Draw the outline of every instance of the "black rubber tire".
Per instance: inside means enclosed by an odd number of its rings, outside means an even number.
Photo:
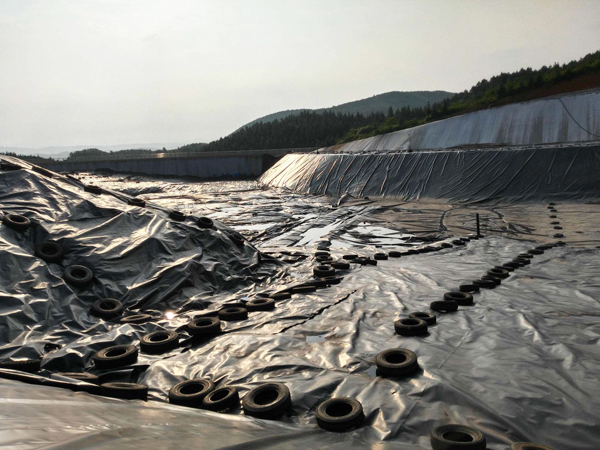
[[[356,259],[352,262],[362,265],[371,265],[375,266],[377,265],[377,261],[373,259],[371,259],[367,257],[360,257]]]
[[[550,224],[553,225],[560,225],[560,221],[551,221]]]
[[[415,336],[427,334],[428,330],[428,324],[424,320],[415,318],[403,318],[405,319],[400,319],[394,322],[394,328],[396,333],[403,336]]]
[[[350,264],[346,262],[338,261],[336,261],[331,263],[331,267],[335,269],[342,270],[346,270],[350,269]]]
[[[256,387],[249,391],[243,399],[242,404],[244,414],[262,419],[276,419],[282,416],[288,410],[291,405],[291,397],[290,392],[286,385],[279,383],[267,383]]]
[[[96,316],[100,317],[104,319],[112,319],[119,316],[123,312],[123,307],[122,303],[115,299],[109,298],[104,298],[106,299],[101,299],[94,302],[91,308],[91,313]]]
[[[335,276],[336,272],[335,269],[330,266],[324,265],[317,265],[313,270],[313,274],[317,277],[322,278],[320,277]]]
[[[502,267],[508,267],[514,269],[512,270],[517,269],[521,267],[523,267],[523,265],[519,263],[512,261],[509,262],[504,264]]]
[[[472,293],[470,294],[475,293],[480,291],[480,287],[478,285],[474,284],[463,284],[459,286],[459,292]]]
[[[561,230],[564,228],[561,226],[557,226],[559,225],[555,226],[554,225],[553,229],[557,230]]]
[[[342,256],[342,258],[345,260],[353,260],[359,257],[358,255],[354,254],[347,254]]]
[[[419,251],[415,249],[410,249],[405,252],[406,255],[415,255],[419,253]]]
[[[28,373],[35,373],[40,371],[41,367],[41,359],[30,359],[26,360],[20,360],[16,361],[10,360],[5,360],[0,363],[0,369],[9,369],[16,370]]]
[[[197,379],[186,380],[177,384],[170,389],[168,395],[169,403],[184,406],[196,408],[202,408],[204,397],[215,389],[215,385],[211,380],[204,378],[195,378]]]
[[[364,420],[364,414],[362,405],[358,400],[347,397],[338,397],[329,399],[320,404],[316,410],[316,420],[319,427],[325,430],[335,432],[341,432],[349,430],[359,426]]]
[[[553,202],[549,202],[548,205],[550,206],[554,206],[557,204]]]
[[[36,246],[35,251],[35,255],[41,259],[49,263],[57,262],[63,259],[64,253],[64,249],[57,243],[53,241],[46,241]]]
[[[121,324],[122,323],[139,324],[147,322],[153,318],[151,315],[147,314],[134,314],[136,315],[127,316],[120,319]]]
[[[520,263],[527,265],[531,264],[531,261],[529,259],[525,258],[520,258],[518,257],[513,260]]]
[[[324,255],[322,256],[315,256],[315,258],[314,259],[319,262],[328,261],[329,263],[329,261],[333,262],[333,261],[330,255]]]
[[[516,256],[519,258],[524,258],[531,259],[535,256],[529,253],[520,253]]]
[[[464,246],[465,244],[466,243],[461,240],[457,239],[458,240],[453,240],[452,243],[453,245]]]
[[[241,234],[237,233],[229,233],[228,237],[229,237],[232,242],[238,247],[242,248],[245,244],[245,239]]]
[[[94,355],[93,360],[95,365],[98,369],[105,370],[131,365],[136,363],[139,352],[138,348],[132,345],[118,345],[105,348],[99,351]]]
[[[132,199],[128,199],[127,204],[131,206],[141,207],[142,208],[146,206],[146,202],[142,199],[136,198],[130,198]]]
[[[478,430],[466,426],[451,424],[453,425],[443,425],[435,427],[431,432],[430,437],[430,442],[433,450],[486,450],[486,437]]]
[[[393,349],[388,349],[381,352],[377,355],[375,360],[378,374],[385,376],[390,376],[394,377],[407,375],[416,371],[419,367],[416,354],[410,350],[401,348],[395,348]]]
[[[175,221],[182,222],[186,220],[186,215],[180,211],[174,210],[173,210],[169,212],[169,217],[170,219]]]
[[[498,277],[497,277],[490,275],[485,275],[481,277],[481,280],[487,280],[492,281],[495,285],[496,286],[500,285],[502,281],[503,280]]]
[[[290,299],[292,295],[290,292],[277,292],[269,295],[269,298],[271,298],[276,301],[280,301],[288,299]]]
[[[324,280],[330,285],[336,285],[341,283],[342,279],[342,277],[336,276],[332,276],[330,277],[325,277]]]
[[[325,278],[317,278],[315,279],[310,281],[310,283],[308,283],[308,285],[317,287],[318,288],[324,288],[328,286],[329,285]]]
[[[495,268],[505,270],[510,273],[511,272],[512,272],[516,269],[513,267],[509,267],[511,266],[502,265],[504,266],[495,266]]]
[[[31,221],[26,217],[22,215],[10,213],[6,213],[3,218],[2,223],[8,227],[16,231],[21,232],[26,231],[29,227],[31,225]]]
[[[402,252],[396,251],[390,251],[388,254],[389,257],[394,258],[400,258],[402,256]]]
[[[469,242],[470,240],[470,238],[466,237],[465,237],[458,238],[462,241],[465,242]]]
[[[240,403],[239,394],[236,387],[230,386],[224,386],[208,393],[203,399],[202,406],[205,409],[217,412],[239,407]]]
[[[254,311],[269,311],[275,309],[275,300],[268,298],[258,298],[251,300],[246,303],[246,308],[249,312]]]
[[[545,245],[537,246],[536,249],[542,250],[546,251],[544,250],[550,250],[552,247],[552,245],[547,245],[547,244]]]
[[[510,450],[554,450],[550,447],[539,444],[527,442],[516,442],[511,445]]]
[[[453,248],[453,245],[449,243],[445,242],[443,243],[441,243],[441,247],[445,249],[449,248]]]
[[[555,215],[551,215],[548,217],[553,219],[558,217]]]
[[[457,291],[452,291],[444,294],[444,301],[454,301],[460,306],[468,306],[473,304],[473,296],[469,293]]]
[[[474,280],[473,283],[477,285],[481,288],[488,289],[493,289],[496,287],[496,283],[494,281],[485,279],[481,279],[479,280]]]
[[[99,377],[95,375],[85,372],[61,372],[53,374],[81,381],[87,382],[93,384],[99,384]]]
[[[102,194],[103,190],[99,186],[91,185],[85,185],[84,187],[84,191],[89,192],[95,194]]]
[[[103,396],[121,399],[129,399],[127,400],[137,399],[147,401],[148,387],[137,383],[113,382],[100,384],[100,391]]]
[[[204,317],[198,317],[190,320],[186,326],[188,333],[193,336],[204,335],[213,335],[217,334],[221,332],[221,320],[217,317],[210,317],[206,316]]]
[[[388,255],[384,253],[377,253],[375,254],[374,255],[374,259],[377,260],[388,260]]]
[[[140,350],[145,353],[154,354],[158,354],[170,351],[178,347],[179,345],[179,335],[177,332],[170,330],[158,330],[145,335],[140,338]]]
[[[314,254],[315,257],[326,257],[330,258],[330,253],[327,251],[316,251]]]
[[[89,285],[93,280],[94,276],[92,271],[88,268],[84,266],[80,265],[71,265],[65,269],[64,274],[64,278],[67,283],[79,287],[85,287]]]
[[[510,275],[509,271],[508,271],[504,269],[492,268],[487,271],[487,274],[496,277],[503,279],[507,279]]]
[[[2,161],[0,164],[0,170],[6,171],[10,171],[19,170],[23,168],[20,165],[16,164],[6,161]]]
[[[564,236],[565,235],[561,233],[557,233],[552,236],[555,238],[563,238]]]
[[[220,310],[218,314],[219,319],[223,321],[235,321],[244,320],[248,318],[248,311],[246,308],[235,306],[225,307]]]
[[[292,292],[296,294],[304,294],[316,292],[317,289],[316,286],[304,285],[302,286],[297,286],[292,288]]]
[[[543,250],[537,249],[529,249],[531,250],[527,250],[527,254],[528,253],[531,255],[541,255],[545,252]]]
[[[409,318],[413,318],[422,320],[426,322],[428,326],[435,325],[437,320],[436,315],[430,312],[426,312],[418,311],[420,312],[416,312],[409,314]]]
[[[210,229],[214,227],[214,223],[213,220],[207,217],[199,217],[197,220],[197,225],[201,228],[206,229]]]
[[[458,308],[458,303],[457,303],[453,301],[434,301],[430,303],[430,308],[434,311],[442,312],[444,313],[453,312],[457,310]]]

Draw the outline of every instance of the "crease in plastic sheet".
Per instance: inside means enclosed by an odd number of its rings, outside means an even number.
[[[159,356],[141,353],[135,366],[106,372],[93,368],[92,354],[113,343],[139,345],[140,336],[158,329],[180,330],[192,316],[218,310],[221,305],[308,279],[313,262],[301,261],[285,265],[268,259],[252,246],[236,247],[226,235],[233,230],[217,220],[214,231],[201,230],[190,220],[180,224],[169,220],[164,207],[150,201],[146,210],[128,206],[119,192],[108,190],[100,197],[83,191],[80,182],[69,178],[47,178],[28,170],[1,172],[0,209],[28,216],[35,224],[23,234],[0,224],[0,358],[42,358],[42,371],[32,376],[38,385],[0,378],[0,445],[13,448],[138,448],[148,442],[155,448],[329,448],[428,449],[430,429],[443,422],[474,426],[486,434],[489,450],[501,450],[516,441],[537,441],[556,449],[591,449],[600,441],[599,349],[600,255],[596,247],[557,247],[533,258],[532,264],[514,273],[498,287],[475,295],[475,305],[442,315],[423,338],[394,335],[393,320],[427,308],[431,301],[532,247],[533,234],[526,240],[494,236],[435,253],[380,261],[377,266],[352,266],[339,285],[277,303],[275,311],[250,313],[248,321],[226,323],[223,334],[202,342],[185,341],[181,348]],[[242,397],[254,386],[267,381],[283,382],[291,389],[292,409],[277,422],[245,417],[238,408],[225,415],[168,404],[167,391],[180,380],[209,376],[217,385],[237,385]],[[99,375],[106,381],[133,381],[149,386],[149,402],[117,400],[58,387],[56,372],[86,370]],[[316,426],[315,407],[331,396],[351,396],[362,402],[366,417],[362,427],[342,434],[324,432]],[[311,226],[303,211],[320,211],[323,220],[336,221],[376,214],[383,206],[374,203],[329,209],[307,209],[298,199],[292,212],[285,193],[264,192],[286,214],[297,215],[301,228]],[[421,369],[410,377],[391,379],[374,376],[374,358],[382,349],[404,347],[416,352]],[[155,315],[155,320],[139,325],[100,320],[89,313],[91,303],[101,297],[116,297],[129,308]],[[90,289],[71,288],[62,281],[62,267],[75,262],[91,266],[96,278]],[[68,250],[63,264],[47,264],[33,256],[34,245],[51,237]],[[254,201],[255,192],[241,190],[222,194],[233,211],[253,207],[257,214],[274,214]],[[405,208],[397,201],[398,219],[436,223],[433,210]],[[436,170],[415,188],[419,194],[433,190]],[[447,175],[453,156],[437,156],[434,163]],[[459,220],[461,212],[447,208],[439,221]],[[533,214],[517,206],[500,210],[505,214]],[[579,218],[581,224],[596,217],[589,212]],[[176,312],[170,320],[163,314],[169,310]],[[397,157],[403,165],[415,160]],[[546,217],[545,206],[535,213]],[[558,207],[567,214],[568,202]],[[331,250],[339,258],[343,250]],[[70,382],[72,390],[82,383]],[[47,351],[47,344],[59,346]]]
[[[506,150],[488,149],[484,150],[426,151],[410,153],[344,154],[291,154],[284,157],[261,177],[260,182],[267,186],[283,188],[302,193],[340,197],[347,193],[355,196],[392,197],[408,200],[425,199],[435,199],[460,203],[491,201],[513,202],[518,201],[534,201],[546,198],[591,199],[600,197],[600,166],[598,162],[600,146],[594,145],[580,146],[574,144],[570,147],[533,148]],[[334,169],[343,172],[341,177],[315,175],[332,173]],[[390,171],[395,176],[389,177]]]

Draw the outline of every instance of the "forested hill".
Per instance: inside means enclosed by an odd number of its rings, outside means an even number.
[[[386,113],[391,105],[394,110],[405,107],[425,107],[428,103],[432,104],[441,101],[454,95],[453,93],[444,91],[422,91],[404,92],[394,91],[373,96],[368,98],[350,102],[327,108],[313,109],[303,109],[289,110],[273,113],[257,119],[245,125],[241,128],[247,127],[259,122],[267,123],[278,119],[280,120],[291,115],[298,115],[304,111],[310,111],[318,113],[329,112],[348,114],[354,114],[359,113],[365,115],[378,112],[382,113]]]
[[[389,105],[385,113],[379,112],[367,114],[355,113],[302,111],[297,115],[292,115],[266,123],[258,122],[240,129],[228,136],[207,144],[192,144],[182,147],[176,151],[211,151],[279,148],[323,147],[395,131],[454,116],[482,109],[559,94],[600,87],[600,50],[575,61],[561,65],[545,66],[536,70],[529,68],[510,73],[504,73],[479,82],[468,90],[435,103],[430,103],[420,107],[407,106],[396,108]]]

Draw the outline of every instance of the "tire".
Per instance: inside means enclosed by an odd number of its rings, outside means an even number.
[[[465,237],[458,238],[462,241],[465,242],[469,242],[470,240],[470,238],[466,237]]]
[[[443,425],[435,427],[431,432],[430,437],[430,442],[433,450],[486,450],[486,437],[478,430],[466,426],[454,425]]]
[[[140,384],[135,383],[115,382],[105,383],[100,385],[100,391],[103,396],[121,399],[137,399],[147,401],[148,387]]]
[[[326,257],[330,258],[330,253],[327,251],[317,251],[314,253],[315,257]]]
[[[120,322],[123,323],[139,324],[144,323],[149,321],[153,318],[151,315],[147,314],[138,314],[134,315],[128,316],[121,318]]]
[[[276,419],[282,416],[288,410],[291,405],[291,397],[289,389],[284,384],[278,383],[267,383],[256,387],[249,391],[243,399],[242,404],[244,414],[262,419]]]
[[[517,269],[523,266],[523,265],[517,262],[512,261],[507,263],[500,267],[506,267],[514,269]]]
[[[313,272],[315,276],[320,278],[330,276],[334,276],[336,272],[335,273],[335,269],[330,266],[324,265],[317,265],[313,270]]]
[[[292,294],[288,292],[278,292],[276,293],[270,294],[269,298],[271,298],[276,301],[280,301],[284,300],[289,299],[291,298]]]
[[[89,192],[95,194],[102,194],[103,191],[101,190],[103,189],[98,186],[92,185],[85,185],[84,187],[84,191]]]
[[[559,225],[552,227],[556,230],[561,230],[564,228],[561,226],[557,226]]]
[[[528,254],[533,255],[541,255],[545,252],[543,250],[537,249],[531,249],[527,251]]]
[[[427,323],[428,326],[435,325],[436,323],[436,315],[432,313],[428,312],[414,312],[409,315],[409,318],[419,319],[422,320]]]
[[[60,372],[53,375],[58,375],[64,377],[70,378],[81,381],[87,382],[93,384],[99,384],[99,377],[95,375],[85,372]]]
[[[415,255],[419,253],[419,251],[415,249],[410,249],[405,252],[406,255]]]
[[[65,269],[64,274],[64,278],[67,283],[79,287],[85,287],[89,285],[92,281],[94,276],[92,271],[88,268],[84,266],[80,265],[71,265]]]
[[[140,342],[140,348],[143,353],[158,354],[170,351],[178,347],[179,345],[179,335],[177,332],[168,330],[159,330],[147,334],[141,337]]]
[[[9,369],[16,370],[28,373],[35,373],[40,371],[41,367],[41,359],[31,359],[27,360],[20,360],[16,361],[10,360],[5,360],[0,363],[0,369]]]
[[[552,236],[555,238],[563,238],[564,236],[565,235],[561,233],[557,233]]]
[[[374,255],[374,259],[377,260],[388,260],[388,255],[384,253],[377,253],[375,254]]]
[[[454,301],[460,306],[466,306],[473,305],[473,296],[469,293],[462,292],[458,291],[452,291],[444,294],[444,301]]]
[[[441,243],[441,247],[445,249],[449,248],[453,248],[453,245],[449,243],[445,242],[443,243]]]
[[[454,245],[460,246],[464,246],[465,244],[466,243],[461,240],[460,240],[456,239],[458,240],[453,240],[452,243]]]
[[[396,348],[392,349],[388,349],[381,352],[377,355],[375,360],[378,373],[384,376],[402,376],[412,373],[418,369],[419,367],[416,354],[410,350],[401,348]]]
[[[4,215],[2,223],[8,227],[16,231],[21,232],[26,231],[29,227],[31,225],[31,221],[25,216],[11,213],[8,213]]]
[[[318,406],[316,412],[316,418],[318,426],[322,429],[334,432],[343,432],[354,428],[360,425],[365,418],[362,405],[358,400],[347,397],[340,397],[338,398],[332,398],[325,401]]]
[[[338,261],[331,263],[331,267],[335,269],[342,270],[346,270],[350,269],[350,264],[346,262]]]
[[[534,255],[529,253],[521,253],[517,255],[517,258],[525,258],[530,259],[534,258]]]
[[[322,262],[326,261],[329,262],[333,262],[332,257],[328,255],[326,256],[315,256],[315,258],[314,259],[322,264],[325,264]]]
[[[202,406],[205,409],[217,412],[239,407],[240,402],[239,394],[236,387],[230,386],[226,386],[214,390],[208,393],[203,399]]]
[[[213,220],[207,217],[199,217],[197,220],[197,225],[201,228],[206,229],[210,229],[214,227],[214,223]]]
[[[502,265],[504,266],[495,266],[495,268],[505,270],[510,273],[511,272],[512,272],[516,269],[513,267],[509,267],[511,266]]]
[[[504,269],[493,268],[487,271],[488,276],[489,275],[500,278],[501,279],[506,279],[510,276],[509,271],[508,271]]]
[[[115,299],[109,298],[98,300],[91,306],[91,313],[96,316],[100,317],[104,319],[112,319],[118,316],[122,313],[123,307],[122,303]]]
[[[346,254],[341,257],[345,260],[353,260],[359,257],[355,254]]]
[[[324,288],[328,286],[328,281],[327,283],[326,278],[318,278],[309,282],[307,285],[312,286],[314,286],[318,288]]]
[[[169,212],[169,217],[170,219],[175,221],[182,222],[186,220],[186,215],[183,213],[179,211],[175,210]]]
[[[184,406],[196,408],[201,408],[204,397],[215,389],[214,383],[208,379],[202,378],[196,378],[178,383],[170,389],[168,395],[169,403]]]
[[[457,303],[453,301],[435,301],[431,302],[430,307],[432,310],[445,313],[452,312],[456,311],[458,308],[458,303]]]
[[[246,304],[246,308],[249,312],[254,311],[267,311],[275,309],[275,302],[273,299],[265,298],[258,298],[248,301]]]
[[[128,199],[127,204],[133,206],[140,207],[142,208],[146,206],[146,202],[142,199],[136,198],[130,198],[132,199]]]
[[[547,446],[542,445],[528,442],[516,442],[511,445],[510,449],[513,450],[553,450],[553,449]]]
[[[468,293],[472,294],[480,291],[480,287],[478,285],[474,284],[463,284],[459,286],[459,291],[461,292]]]
[[[218,314],[219,319],[225,321],[233,321],[244,320],[248,318],[248,309],[241,307],[233,306],[231,307],[226,307],[221,309]]]
[[[495,286],[496,286],[500,285],[502,281],[500,278],[490,275],[485,275],[481,277],[481,280],[488,280],[493,282]]]
[[[49,263],[57,262],[63,259],[64,253],[64,249],[57,243],[53,241],[46,241],[36,246],[35,251],[35,255],[41,259]]]
[[[401,319],[394,322],[394,327],[397,334],[404,336],[416,336],[420,335],[427,334],[428,330],[427,323],[423,320],[415,318],[404,318],[406,319]]]
[[[303,286],[297,286],[292,288],[292,292],[296,294],[304,294],[316,292],[317,289],[316,286],[310,286],[307,285]]]
[[[521,263],[525,265],[528,265],[532,262],[529,259],[525,258],[518,258],[518,257],[513,260],[520,263]]]
[[[363,265],[371,265],[375,266],[377,265],[377,261],[373,259],[371,259],[367,257],[362,257],[355,259],[353,262]]]
[[[496,287],[496,283],[494,281],[486,279],[481,279],[479,280],[474,280],[473,283],[477,285],[481,288],[488,289],[493,289]]]
[[[6,161],[2,161],[0,164],[0,170],[6,171],[10,171],[19,170],[23,168],[19,165]]]
[[[111,346],[101,350],[94,355],[93,360],[95,365],[98,369],[105,370],[131,365],[137,362],[139,351],[134,345],[117,345],[115,346]]]
[[[388,254],[389,257],[396,258],[400,258],[402,255],[402,253],[398,251],[390,251]]]
[[[560,225],[560,222],[558,221],[553,221],[549,223],[552,225]]]
[[[336,276],[333,276],[329,277],[325,277],[324,279],[326,280],[329,285],[336,285],[341,283],[342,279],[341,277]]]
[[[554,206],[557,204],[553,202],[549,202],[548,205],[550,206]]]
[[[217,317],[198,317],[191,320],[186,326],[188,333],[193,336],[204,335],[213,335],[217,334],[221,332],[221,320]]]

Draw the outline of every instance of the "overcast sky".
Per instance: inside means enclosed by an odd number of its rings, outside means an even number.
[[[259,116],[285,109],[326,107],[390,91],[435,90],[462,91],[481,79],[529,66],[534,68],[577,59],[600,48],[600,1],[586,1],[519,1],[283,0],[0,0],[0,146],[101,145],[161,142],[204,142],[224,136]]]

